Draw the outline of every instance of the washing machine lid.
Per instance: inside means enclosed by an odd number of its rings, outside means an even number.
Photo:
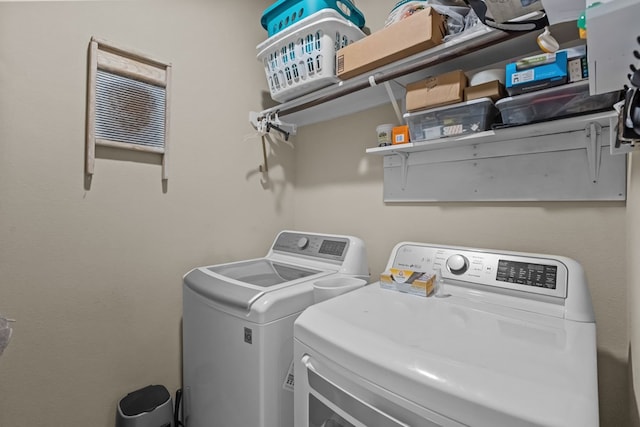
[[[254,259],[211,266],[195,268],[184,276],[184,287],[206,299],[209,303],[229,313],[257,323],[269,322],[300,311],[313,303],[313,281],[331,274],[335,274],[336,270],[323,270],[267,258]]]
[[[598,426],[598,413],[595,324],[571,321],[478,302],[454,296],[447,298],[425,298],[382,289],[375,283],[364,288],[310,307],[296,321],[294,331],[296,340],[369,382],[423,407],[466,425],[493,427],[498,425],[513,426]]]

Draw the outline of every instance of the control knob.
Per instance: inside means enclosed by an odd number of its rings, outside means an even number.
[[[308,246],[309,240],[307,237],[301,237],[297,242],[297,247],[300,249],[304,249]]]
[[[467,258],[460,254],[456,254],[449,257],[446,262],[447,269],[454,275],[460,275],[467,271],[469,264]]]

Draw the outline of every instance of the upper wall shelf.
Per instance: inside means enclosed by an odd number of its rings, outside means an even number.
[[[382,83],[390,81],[394,99],[401,99],[404,95],[404,85],[435,74],[455,69],[470,71],[500,63],[538,51],[536,40],[539,31],[515,35],[485,27],[464,33],[441,45],[351,79],[339,82],[301,97],[264,110],[258,116],[276,113],[283,121],[300,126],[321,122],[365,110],[379,105],[390,103],[389,95]],[[552,27],[553,35],[563,46],[578,38],[575,23],[564,23]]]

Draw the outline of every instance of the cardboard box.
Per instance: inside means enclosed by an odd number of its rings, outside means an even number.
[[[464,97],[464,89],[467,85],[467,78],[464,72],[460,70],[457,70],[409,84],[406,88],[406,110],[410,112],[428,108],[432,108],[462,102]]]
[[[442,39],[446,33],[444,19],[429,6],[411,16],[376,32],[341,49],[337,52],[336,69],[337,75],[340,79],[345,80],[367,72],[428,49],[442,43]]]
[[[392,130],[392,145],[402,144],[410,142],[409,129],[408,125],[403,125],[399,126],[395,126]]]
[[[467,87],[464,90],[464,102],[482,98],[490,98],[494,102],[495,102],[507,96],[505,87],[497,80]]]
[[[434,290],[435,275],[428,273],[409,270],[403,270],[393,268],[381,274],[380,283],[381,288],[425,297],[429,296]]]
[[[567,82],[567,73],[568,59],[566,51],[559,51],[552,54],[543,54],[525,58],[518,61],[506,65],[506,87],[508,92],[511,96],[543,89],[563,84]]]

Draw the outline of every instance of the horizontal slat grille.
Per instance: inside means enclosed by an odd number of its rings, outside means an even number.
[[[96,138],[147,146],[164,147],[165,135],[165,88],[146,83],[101,70],[97,70],[96,79],[96,111],[95,134]]]

